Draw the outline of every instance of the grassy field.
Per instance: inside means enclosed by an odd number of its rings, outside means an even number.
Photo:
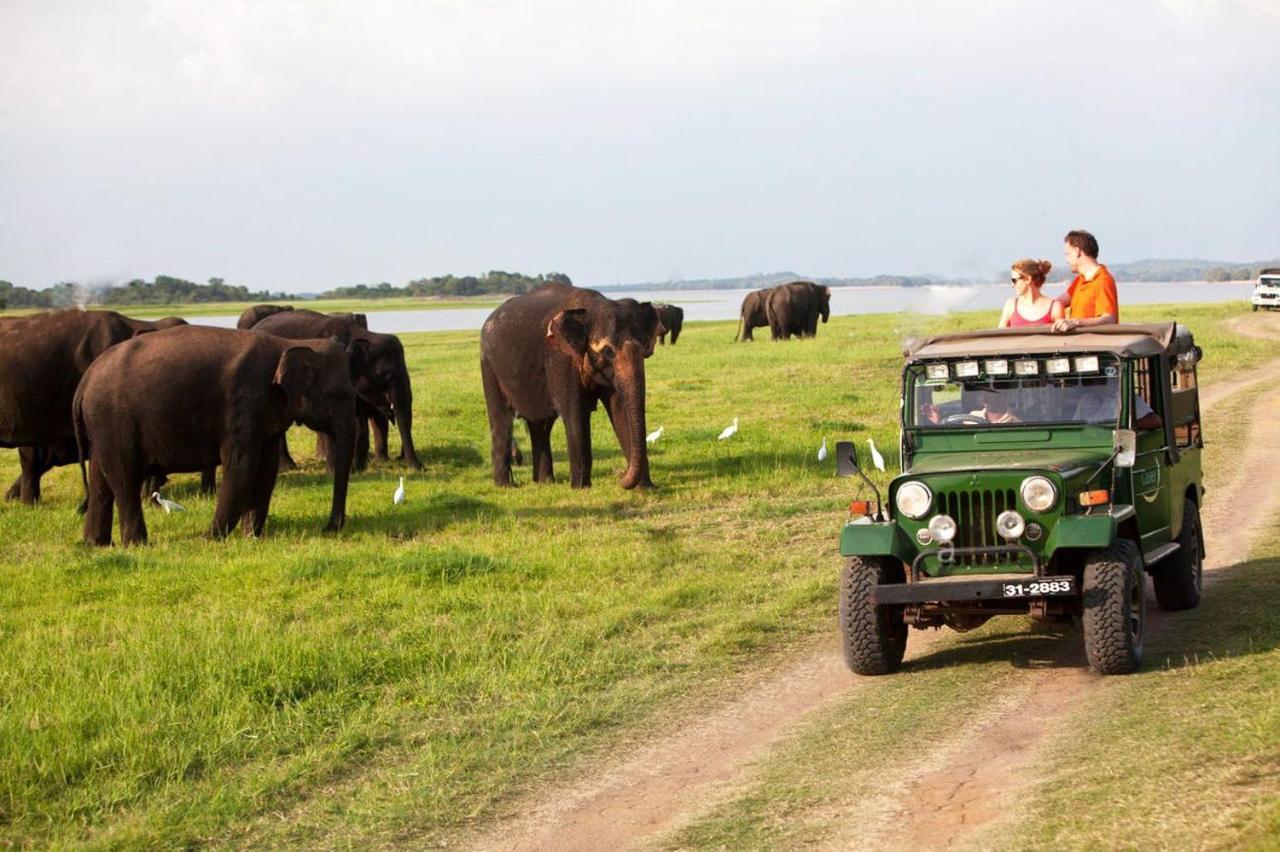
[[[398,297],[386,299],[324,299],[310,300],[282,299],[272,303],[287,304],[322,312],[356,312],[371,313],[381,311],[420,310],[440,310],[494,307],[501,303],[504,297],[483,296],[447,299]],[[258,302],[215,302],[211,303],[190,303],[102,306],[92,307],[115,310],[132,317],[152,319],[173,315],[189,317],[236,315]],[[34,313],[35,309],[0,310],[0,316]]]
[[[407,504],[391,506],[398,469],[388,465],[353,479],[345,532],[321,537],[330,487],[315,462],[281,478],[264,539],[210,542],[201,537],[213,510],[187,475],[168,490],[190,510],[170,516],[149,510],[150,546],[94,551],[79,545],[79,475],[68,467],[48,477],[42,507],[0,506],[0,799],[0,844],[177,845],[204,843],[337,845],[436,840],[491,813],[495,803],[557,772],[807,637],[833,629],[837,536],[852,487],[814,457],[822,437],[895,447],[899,342],[904,334],[990,323],[986,312],[939,319],[905,315],[834,318],[817,340],[733,345],[733,323],[690,323],[677,347],[662,347],[648,363],[649,427],[666,426],[652,457],[655,492],[624,493],[615,484],[624,462],[602,414],[595,420],[596,487],[586,493],[551,484],[503,490],[491,486],[475,332],[404,335],[415,380],[415,436],[427,470],[406,478]],[[902,701],[922,709],[909,723],[888,704],[863,742],[889,741],[941,711],[939,698],[977,708],[999,688],[1002,668],[975,643],[960,642],[953,662],[901,681]],[[1206,350],[1204,384],[1270,356],[1271,344],[1226,336],[1220,326],[1238,307],[1177,307]],[[721,444],[714,437],[736,415],[742,420],[737,438]],[[16,475],[16,453],[0,451],[0,478]],[[568,475],[560,428],[553,437],[558,474]],[[1169,311],[1147,306],[1129,311],[1133,320],[1158,319]],[[294,450],[309,450],[309,438],[294,434]],[[739,810],[731,837],[750,823]],[[703,825],[702,841],[725,836]]]

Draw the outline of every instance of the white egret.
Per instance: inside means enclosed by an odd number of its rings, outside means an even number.
[[[404,476],[399,476],[399,485],[393,495],[393,504],[399,505],[404,503],[405,499]]]
[[[739,421],[737,417],[735,417],[731,425],[725,428],[718,437],[718,440],[727,440],[737,433]]]
[[[824,462],[828,456],[827,442],[824,436],[820,447],[817,452],[817,460],[820,462]]]
[[[162,497],[157,490],[151,496],[152,500],[155,502],[164,510],[166,514],[170,514],[175,511],[186,511],[185,507],[178,502]]]
[[[867,438],[873,463],[877,470],[884,472],[886,469],[884,459],[882,455],[877,449],[872,438]]]
[[[664,426],[659,426],[659,428],[646,436],[646,442],[649,446],[655,444],[661,437],[664,431]]]

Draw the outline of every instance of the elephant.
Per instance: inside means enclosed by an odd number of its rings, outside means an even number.
[[[506,301],[487,318],[481,330],[481,371],[491,437],[491,453],[494,481],[497,486],[511,486],[512,428],[515,416],[525,420],[529,430],[534,481],[553,481],[550,433],[557,417],[563,418],[568,443],[571,487],[590,488],[592,467],[590,416],[602,401],[628,464],[619,482],[624,489],[652,487],[646,443],[644,360],[652,354],[663,325],[653,305],[629,299],[610,300],[598,292],[555,281]]]
[[[816,337],[818,319],[825,323],[830,319],[830,287],[820,287],[812,282],[797,281],[780,285],[772,289],[766,299],[766,312],[772,340],[784,340],[792,337]]]
[[[364,330],[369,330],[367,314],[363,313],[341,312],[331,312],[325,315],[334,318],[343,319],[347,321],[352,322]]]
[[[137,334],[155,331],[160,331],[176,327],[188,325],[187,321],[181,318],[173,316],[166,317],[156,320],[148,320],[132,318],[127,316],[123,318]]]
[[[368,419],[379,415],[384,423],[395,421],[401,437],[401,458],[415,469],[423,469],[413,441],[412,387],[402,345],[397,336],[366,331],[356,320],[301,309],[269,316],[255,324],[252,330],[291,339],[334,337],[344,344],[356,340],[365,340],[370,351],[362,372],[354,378],[358,398],[357,413],[360,423],[358,431],[355,461],[357,470],[363,470],[368,464],[368,432],[365,425]],[[385,430],[381,442],[379,460],[387,460]]]
[[[127,318],[113,311],[86,311],[70,309],[0,320],[0,447],[19,448],[21,476],[5,497],[33,505],[40,497],[42,475],[54,466],[76,463],[71,405],[77,383],[90,364],[111,347],[136,335]]]
[[[111,543],[113,505],[119,510],[121,542],[127,545],[147,541],[140,489],[145,477],[172,473],[203,471],[221,464],[223,472],[209,536],[223,538],[242,518],[245,532],[258,537],[263,531],[276,478],[280,439],[292,422],[299,422],[332,436],[336,459],[331,511],[326,531],[335,532],[343,526],[351,456],[354,450],[355,392],[350,373],[362,368],[364,343],[345,348],[331,339],[296,341],[240,330],[194,326],[140,336],[107,352],[86,370],[75,392],[71,408],[76,444],[89,463],[80,462],[87,502],[83,539],[91,545],[106,546]]]
[[[665,345],[666,334],[669,332],[671,336],[671,345],[675,345],[682,328],[684,312],[680,307],[667,304],[655,303],[654,307],[657,312],[664,330],[659,336],[658,341],[660,345]]]
[[[739,329],[735,341],[754,341],[752,330],[758,327],[764,327],[769,325],[766,310],[766,302],[769,294],[773,288],[765,288],[748,293],[744,299],[741,307]]]
[[[250,329],[259,321],[275,314],[294,310],[293,306],[284,306],[268,304],[261,304],[246,309],[240,316],[237,322],[237,329]]]

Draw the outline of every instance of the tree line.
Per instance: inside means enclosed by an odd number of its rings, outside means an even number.
[[[408,297],[458,297],[497,294],[511,295],[525,293],[551,282],[571,284],[571,279],[563,273],[553,272],[531,276],[520,273],[493,270],[482,276],[462,276],[446,275],[412,280],[403,287],[396,287],[387,282],[374,285],[361,284],[336,288],[319,294],[321,299],[350,299]]]
[[[210,278],[205,285],[170,276],[161,275],[150,281],[135,279],[123,284],[86,286],[73,282],[62,282],[41,290],[18,286],[0,279],[0,308],[60,308],[85,305],[118,306],[152,304],[185,304],[254,301],[266,301],[285,297],[285,294],[266,291],[253,291],[243,285],[228,285],[223,278]]]

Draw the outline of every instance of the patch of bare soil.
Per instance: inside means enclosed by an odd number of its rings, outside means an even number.
[[[742,784],[751,767],[769,748],[817,711],[856,690],[875,689],[875,679],[859,679],[846,671],[837,648],[824,646],[747,689],[740,699],[646,744],[566,788],[552,790],[520,805],[511,817],[469,845],[479,849],[528,850],[624,849],[643,845],[702,812]],[[1034,780],[1032,769],[1038,750],[1060,722],[1097,688],[1101,679],[1086,672],[1078,659],[1062,659],[1057,667],[1031,668],[1022,698],[997,717],[989,717],[932,753],[901,767],[898,778],[885,778],[885,801],[898,804],[877,808],[874,818],[845,821],[851,832],[832,843],[834,848],[955,848],[980,845],[987,829],[1015,817],[1018,794]],[[1280,467],[1280,446],[1268,439],[1280,417],[1280,391],[1272,391],[1252,407],[1250,436],[1222,493],[1210,495],[1203,518],[1210,571],[1245,559],[1262,523],[1280,504],[1280,491],[1273,489],[1261,500],[1247,471]],[[1242,379],[1205,388],[1201,396],[1203,409],[1268,378],[1279,361]],[[1280,339],[1280,317],[1249,315],[1230,324],[1239,334]],[[911,657],[930,652],[932,633],[913,632],[908,652]],[[1160,630],[1160,620],[1153,608],[1148,626]],[[1065,656],[1079,656],[1070,641],[1063,643]]]

